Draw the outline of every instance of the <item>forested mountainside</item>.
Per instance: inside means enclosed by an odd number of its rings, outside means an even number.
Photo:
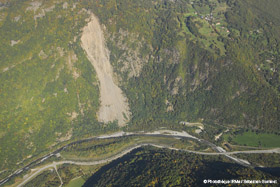
[[[127,99],[130,116],[123,117],[129,120],[123,130],[149,130],[164,126],[176,129],[181,121],[202,122],[209,125],[256,130],[269,133],[279,133],[280,80],[279,76],[280,40],[280,22],[279,15],[280,3],[276,0],[159,0],[88,0],[79,1],[27,0],[0,0],[0,7],[0,168],[1,172],[18,168],[39,156],[69,141],[107,132],[120,130],[117,120],[107,123],[100,122],[98,115],[100,104],[100,83],[95,69],[92,65],[81,43],[82,30],[90,20],[91,12],[97,17],[101,26],[114,74],[113,79]]]
[[[174,121],[195,121],[203,119],[209,123],[228,124],[244,127],[271,130],[279,130],[279,31],[279,24],[278,15],[267,15],[268,5],[263,8],[261,1],[251,6],[251,1],[201,1],[190,3],[183,1],[139,1],[132,3],[122,1],[118,3],[113,1],[104,1],[101,7],[110,7],[110,14],[101,14],[105,11],[95,4],[96,10],[93,10],[107,27],[108,39],[108,45],[111,52],[111,61],[121,78],[120,82],[129,100],[133,116],[131,125],[141,126],[145,129],[153,124],[174,123]],[[270,6],[279,6],[279,3],[269,2]],[[126,64],[132,60],[132,65]],[[126,50],[130,48],[135,49],[132,51]]]
[[[250,168],[242,167],[229,161],[223,157],[219,157],[215,158],[210,156],[205,156],[188,154],[181,152],[166,150],[155,150],[150,147],[149,147],[136,150],[120,159],[117,160],[103,167],[87,180],[83,186],[85,187],[98,186],[176,186],[213,186],[210,181],[222,179],[226,181],[229,181],[233,179],[237,181],[242,179],[249,180],[260,180],[277,179],[278,176],[260,170]],[[225,184],[217,185],[214,186],[225,186]]]

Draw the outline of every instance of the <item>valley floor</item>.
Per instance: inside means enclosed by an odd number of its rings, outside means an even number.
[[[158,131],[142,133],[144,132],[129,132],[131,133],[119,132],[112,134],[104,135],[93,138],[95,140],[101,140],[103,141],[114,138],[129,137],[135,136],[138,137],[143,137],[146,139],[152,137],[159,141],[149,141],[141,143],[135,142],[128,146],[117,152],[113,152],[108,156],[106,158],[92,161],[82,160],[72,160],[66,159],[59,161],[54,161],[51,163],[47,163],[51,157],[55,156],[55,154],[51,153],[41,158],[37,164],[33,165],[32,170],[25,175],[22,180],[18,180],[16,186],[22,186],[24,185],[44,171],[54,168],[57,172],[57,165],[58,166],[65,164],[84,166],[91,166],[95,165],[106,164],[112,161],[122,157],[132,151],[138,148],[145,146],[151,146],[159,148],[162,148],[196,154],[218,156],[223,155],[235,162],[241,165],[246,166],[250,166],[254,167],[247,161],[243,159],[240,159],[232,155],[241,154],[250,154],[269,153],[273,153],[280,154],[280,148],[271,149],[265,150],[261,150],[239,151],[227,152],[222,148],[214,144],[202,139],[190,135],[186,132],[180,132],[169,130],[158,130]],[[201,151],[189,150],[185,148],[178,148],[171,145],[167,145],[166,142],[161,142],[159,138],[166,138],[183,139],[200,142],[208,147],[211,147],[212,151],[211,152]],[[31,169],[26,167],[16,171],[16,172],[0,182],[0,185],[5,184],[9,180],[25,171],[27,171]],[[57,173],[62,185],[63,183],[60,177],[58,171]],[[62,151],[70,145],[68,145],[63,148],[58,150]],[[56,151],[56,155],[61,154]],[[82,142],[84,141],[79,141],[78,144]]]

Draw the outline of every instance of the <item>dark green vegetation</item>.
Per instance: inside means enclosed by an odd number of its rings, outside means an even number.
[[[60,185],[60,181],[57,174],[56,173],[54,169],[51,169],[53,170],[43,172],[43,173],[36,177],[36,180],[33,180],[25,185],[26,187],[43,186],[41,187],[54,186],[58,186]]]
[[[72,145],[60,152],[62,158],[68,160],[85,161],[89,161],[102,160],[108,158],[110,158],[115,155],[127,149],[135,146],[141,144],[147,143],[166,146],[171,147],[190,150],[201,151],[206,149],[211,150],[209,147],[204,144],[194,141],[186,139],[177,139],[173,137],[157,137],[135,136],[130,137],[124,137],[108,139],[95,140]]]
[[[73,166],[67,165],[63,165],[58,168],[58,171],[62,179],[62,180],[67,187],[76,187],[74,186],[80,187],[85,183],[85,179],[83,178],[87,177],[83,175],[88,172],[95,172],[95,169],[96,171],[98,167],[90,167],[91,169],[83,167]],[[33,179],[36,181],[37,179],[38,178]]]
[[[237,154],[236,156],[239,158],[247,160],[251,163],[255,165],[256,166],[264,166],[272,168],[280,168],[280,155],[278,154]],[[280,176],[280,173],[278,173],[279,174]]]
[[[167,150],[161,150],[150,148],[142,148],[132,152],[132,153],[103,167],[92,176],[83,186],[199,186],[203,185],[203,179],[222,179],[226,180],[237,179],[259,180],[264,179],[276,180],[277,176],[273,176],[268,173],[249,168],[239,166],[230,162],[223,157],[218,157],[202,156]]]
[[[29,1],[13,1],[2,9],[1,14],[6,16],[1,20],[0,35],[1,44],[0,49],[0,146],[0,170],[19,167],[22,161],[31,157],[36,157],[40,152],[48,150],[58,143],[84,135],[88,134],[92,135],[109,130],[113,125],[108,125],[108,128],[100,126],[97,122],[96,115],[99,103],[99,90],[95,83],[97,82],[93,67],[87,59],[79,43],[79,38],[80,28],[86,24],[85,20],[87,16],[84,12],[80,12],[82,7],[78,4],[72,9],[73,3],[68,2],[68,8],[63,10],[63,3],[56,4],[52,1],[46,1],[37,9],[33,7],[37,7]],[[19,42],[13,45],[13,41]]]
[[[279,59],[279,21],[277,16],[268,16],[261,3],[253,5],[246,1],[210,1],[194,2],[192,6],[188,1],[179,1],[175,3],[170,1],[125,1],[106,0],[101,3],[93,1],[88,2],[88,8],[94,12],[107,27],[107,43],[111,53],[111,60],[116,72],[121,76],[121,85],[129,100],[133,116],[131,124],[132,129],[147,129],[172,124],[181,121],[196,121],[203,118],[206,123],[213,124],[234,125],[244,128],[250,128],[254,127],[266,131],[279,130],[279,77],[278,73]],[[129,76],[130,70],[127,66],[138,66],[135,62],[140,59],[141,70],[138,76]],[[280,3],[268,2],[265,8],[279,6]],[[128,52],[131,48],[136,51],[134,56]],[[109,14],[104,14],[105,10]]]
[[[96,118],[99,105],[99,90],[95,72],[80,46],[81,29],[87,24],[85,20],[88,16],[82,9],[84,8],[93,12],[105,26],[106,43],[110,51],[110,60],[118,77],[118,81],[129,102],[132,118],[125,130],[149,130],[164,126],[175,129],[183,129],[179,121],[201,122],[208,125],[200,135],[204,138],[213,140],[213,136],[228,127],[242,129],[255,129],[259,131],[259,140],[248,142],[248,134],[233,136],[233,143],[267,147],[279,145],[271,135],[268,139],[266,133],[279,133],[280,114],[280,81],[279,77],[280,41],[280,3],[276,0],[207,0],[195,1],[191,4],[189,0],[170,1],[166,0],[98,0],[68,1],[67,5],[53,1],[47,1],[13,0],[9,1],[0,1],[0,123],[0,172],[1,178],[64,142],[111,131],[119,130],[116,124],[101,125]],[[276,140],[280,137],[275,135]]]
[[[70,185],[81,186],[88,178],[90,185],[99,186],[106,186],[110,184],[119,186],[124,185],[140,185],[149,184],[149,186],[158,185],[188,185],[199,185],[204,178],[202,177],[208,177],[208,179],[217,179],[217,175],[223,179],[252,179],[256,180],[265,179],[276,179],[280,177],[279,172],[279,154],[239,154],[238,157],[248,160],[255,166],[265,165],[268,168],[252,169],[243,167],[233,162],[222,155],[204,156],[178,151],[173,151],[166,149],[161,149],[147,146],[133,151],[122,157],[108,164],[102,164],[90,166],[81,166],[65,164],[57,166],[58,173],[62,180],[64,185]],[[190,150],[195,144],[191,141],[184,139],[179,140],[171,137],[136,137],[130,137],[114,138],[103,140],[95,140],[67,147],[59,156],[45,162],[40,166],[46,166],[54,161],[71,160],[86,162],[105,159],[114,155],[119,152],[124,146],[129,147],[132,142],[139,143],[147,142],[166,145],[176,148],[186,148]],[[43,172],[39,175],[33,178],[28,184],[39,184],[44,180],[44,184],[51,186],[58,186],[59,182],[55,176],[57,174],[54,169],[49,168],[48,172]],[[22,173],[15,181],[21,181],[18,180],[29,173]],[[118,176],[119,171],[121,174]]]

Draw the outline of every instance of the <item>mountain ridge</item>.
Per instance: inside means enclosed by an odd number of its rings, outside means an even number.
[[[118,122],[111,120],[100,123],[98,112],[102,105],[100,101],[102,89],[96,71],[81,44],[82,30],[87,24],[89,16],[85,11],[90,11],[98,17],[103,33],[110,61],[114,75],[112,79],[126,97],[126,101],[129,106],[131,115],[127,114],[127,125],[122,127],[125,131],[158,129],[164,126],[185,131],[186,127],[179,122],[202,122],[206,129],[198,135],[214,142],[214,136],[230,128],[233,134],[252,130],[257,133],[268,133],[279,134],[280,109],[279,48],[279,21],[275,10],[279,5],[276,0],[271,0],[263,7],[263,1],[256,1],[253,6],[251,1],[234,0],[186,1],[181,0],[175,1],[154,0],[148,1],[111,0],[99,1],[64,2],[60,1],[2,1],[0,12],[0,83],[0,171],[14,170],[58,146],[77,139],[119,130]],[[126,121],[124,116],[117,118]],[[222,136],[221,141],[227,138]]]

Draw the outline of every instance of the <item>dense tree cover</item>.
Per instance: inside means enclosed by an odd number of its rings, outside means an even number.
[[[235,1],[234,5],[232,10],[226,13],[226,18],[231,30],[235,30],[239,33],[237,37],[235,34],[231,35],[235,38],[235,41],[240,48],[247,48],[246,52],[250,54],[250,58],[253,63],[260,73],[265,79],[267,83],[274,88],[278,95],[280,90],[279,83],[279,57],[280,53],[279,48],[279,43],[280,37],[279,30],[280,26],[279,11],[276,11],[276,8],[280,6],[279,1],[270,0],[265,2],[263,1],[253,1],[255,2],[249,1]]]
[[[248,160],[248,161],[256,166],[258,166],[260,167],[265,165],[266,167],[275,168],[275,172],[277,168],[280,170],[280,158],[279,154],[274,153],[272,154],[238,154],[237,156],[242,159]],[[278,171],[278,175],[280,178],[280,174]]]
[[[25,185],[26,187],[43,186],[41,187],[54,186],[59,186],[60,184],[60,179],[59,179],[57,174],[55,170],[54,169],[47,171],[46,171],[41,174],[35,178],[37,179],[29,182],[26,184]]]
[[[203,180],[206,179],[214,180],[221,179],[227,180],[236,179],[258,180],[265,179],[274,180],[278,178],[271,175],[271,174],[250,168],[243,167],[230,162],[223,157],[217,157],[203,156],[168,150],[156,150],[152,148],[141,148],[103,167],[99,170],[91,177],[88,180],[83,186],[199,186],[203,185]]]
[[[8,172],[1,174],[8,174],[10,168],[19,167],[31,157],[41,156],[42,151],[47,151],[56,144],[74,137],[89,134],[89,131],[97,133],[104,130],[97,122],[95,114],[98,109],[99,101],[99,91],[97,85],[92,84],[98,81],[95,79],[95,72],[79,44],[79,38],[75,39],[81,31],[79,29],[86,24],[85,20],[87,16],[84,12],[80,12],[81,6],[77,5],[75,9],[73,8],[73,2],[68,1],[68,9],[63,8],[63,3],[56,3],[53,1],[44,1],[36,10],[36,2],[26,1],[10,1],[8,4],[1,7],[1,13],[0,38],[1,43],[0,50],[0,164],[0,171],[5,170]],[[113,125],[108,125],[107,129],[110,129]],[[97,130],[93,131],[95,125]],[[35,5],[35,9],[31,8]]]
[[[120,1],[108,0],[101,3],[88,1],[88,6],[100,19],[107,26],[108,40],[108,46],[111,51],[111,59],[116,71],[121,77],[123,89],[129,100],[133,116],[130,127],[138,129],[146,129],[150,127],[170,125],[182,120],[189,121],[196,121],[203,118],[206,123],[212,124],[216,123],[225,125],[232,124],[242,127],[249,128],[253,127],[267,131],[279,130],[279,106],[280,102],[278,84],[279,80],[278,71],[279,60],[278,54],[279,48],[277,40],[279,33],[277,28],[278,20],[276,15],[267,15],[268,7],[263,7],[260,1],[252,6],[252,1],[195,1],[191,4],[185,1],[129,1]],[[137,38],[145,38],[141,42],[142,46],[151,45],[148,58],[141,58],[143,67],[140,75],[129,78],[123,71],[122,59],[126,54],[124,49],[117,44],[118,40],[113,42],[109,40],[112,35],[122,39],[122,43],[129,45],[132,39],[123,37],[123,30],[141,35]],[[167,111],[166,100],[173,106],[173,110]],[[269,2],[270,6],[278,6],[279,3]],[[134,62],[128,60],[128,65]],[[108,14],[103,13],[110,10]]]
[[[279,10],[280,6],[277,0],[262,1],[238,0],[197,1],[179,0],[175,1],[163,0],[99,0],[67,1],[69,8],[63,8],[63,3],[57,3],[52,9],[53,1],[44,1],[40,8],[35,10],[27,10],[31,5],[31,1],[14,0],[1,6],[0,40],[0,169],[2,170],[20,166],[22,160],[39,155],[69,138],[73,139],[113,131],[119,130],[116,123],[104,125],[97,122],[96,115],[99,105],[99,90],[94,71],[79,43],[81,28],[85,26],[88,15],[81,10],[85,8],[97,15],[104,27],[107,45],[110,51],[110,59],[116,73],[116,77],[129,102],[132,118],[125,130],[149,130],[164,126],[176,129],[180,121],[202,121],[207,124],[230,125],[250,129],[254,128],[263,131],[279,131],[280,112],[279,85]],[[132,71],[131,65],[139,68],[139,75],[129,76]]]

